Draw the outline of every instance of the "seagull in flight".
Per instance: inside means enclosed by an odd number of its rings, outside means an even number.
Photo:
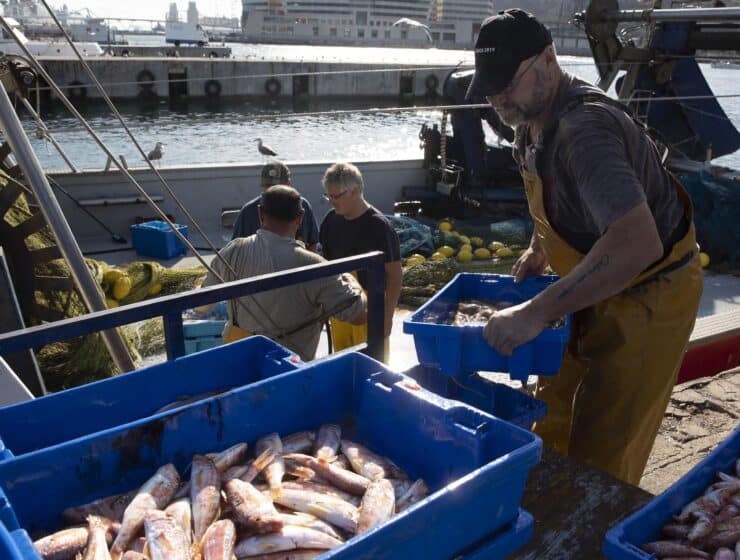
[[[264,156],[276,156],[277,154],[276,152],[269,147],[263,144],[262,140],[261,138],[257,138],[258,146],[258,151]]]
[[[398,20],[392,24],[392,26],[405,25],[413,27],[421,28],[425,33],[430,43],[434,41],[433,40],[430,32],[430,28],[426,25],[416,20],[407,17],[403,17]]]
[[[146,158],[150,161],[159,160],[164,156],[165,152],[163,143],[157,142],[154,149],[150,151]]]

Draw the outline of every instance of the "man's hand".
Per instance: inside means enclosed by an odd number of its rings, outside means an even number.
[[[484,328],[484,339],[503,356],[509,356],[515,348],[532,340],[543,331],[547,324],[543,317],[539,316],[529,300],[521,304],[495,312]]]
[[[520,283],[526,278],[530,276],[537,276],[543,273],[548,263],[545,255],[543,251],[535,247],[530,246],[520,257],[513,266],[511,273],[515,278],[515,283]]]

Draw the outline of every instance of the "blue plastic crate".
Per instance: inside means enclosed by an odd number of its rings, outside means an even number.
[[[0,522],[0,557],[4,560],[22,560],[26,558],[37,558],[38,556],[33,545],[26,532],[18,529],[14,530]]]
[[[183,321],[183,327],[184,337],[187,339],[195,339],[207,337],[221,336],[227,321],[225,320],[212,320],[187,320]]]
[[[166,222],[158,221],[143,222],[145,223],[131,225],[130,229],[133,247],[139,255],[148,256],[163,259],[169,259],[187,252],[187,248],[175,234]],[[174,224],[177,229],[187,238],[188,236],[188,228],[186,225]]]
[[[223,344],[222,333],[226,324],[226,320],[188,320],[183,322],[183,327],[185,339],[185,350],[186,354],[190,354],[213,348]]]
[[[512,276],[463,273],[457,275],[439,292],[404,322],[404,332],[413,335],[419,361],[423,365],[440,368],[444,374],[455,376],[478,371],[508,372],[511,378],[525,382],[529,374],[544,375],[555,375],[559,370],[570,331],[570,317],[566,316],[564,326],[554,329],[547,329],[534,339],[514,350],[511,356],[505,358],[489,346],[483,337],[483,325],[459,326],[435,323],[433,318],[448,315],[460,300],[478,299],[519,303],[532,298],[558,279],[552,275],[529,278],[520,284],[515,284]]]
[[[296,355],[266,337],[254,336],[219,348],[217,355],[213,350],[140,369],[136,371],[0,409],[0,449],[4,445],[7,449],[0,451],[0,460],[24,454],[152,415],[161,408],[181,399],[226,390],[265,379],[283,372],[296,369],[301,362]]]
[[[185,339],[184,343],[185,345],[185,353],[188,355],[217,347],[224,344],[223,340],[221,336],[216,337],[210,336],[208,337],[203,337],[195,339]]]
[[[243,441],[251,443],[269,431],[287,434],[332,422],[343,425],[344,434],[391,458],[414,478],[423,477],[433,493],[380,527],[357,536],[321,557],[325,559],[446,559],[515,521],[530,468],[539,461],[542,443],[536,435],[480,411],[421,389],[414,381],[359,353],[340,354],[285,374],[171,411],[1,463],[0,483],[22,528],[34,535],[60,529],[59,512],[69,507],[140,486],[159,466],[172,461],[181,473],[195,453],[214,452]],[[212,350],[214,362],[221,350]]]
[[[703,494],[707,487],[716,481],[716,472],[721,471],[733,474],[736,460],[740,457],[740,427],[736,427],[732,434],[709,455],[673,485],[642,508],[622,521],[608,532],[603,547],[603,553],[611,560],[653,560],[655,556],[642,550],[639,546],[653,541],[662,540],[661,527],[667,523],[689,503]]]
[[[546,415],[547,409],[546,403],[514,388],[492,382],[476,374],[470,374],[464,377],[454,379],[441,373],[439,369],[418,365],[404,372],[425,388],[444,397],[460,401],[492,415],[529,430],[533,423]]]
[[[534,527],[534,518],[526,510],[520,510],[520,514],[514,523],[502,530],[487,538],[482,542],[477,543],[472,547],[456,556],[454,560],[504,560],[522,547],[532,539]]]

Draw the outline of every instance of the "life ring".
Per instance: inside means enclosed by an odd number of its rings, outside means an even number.
[[[282,87],[280,82],[276,78],[271,78],[266,81],[264,86],[266,94],[270,96],[278,96],[281,92]]]
[[[155,75],[150,71],[145,69],[140,71],[137,75],[136,80],[140,88],[144,90],[150,90],[154,88]]]
[[[69,84],[68,95],[70,99],[77,101],[82,101],[86,100],[87,96],[87,89],[80,81],[74,81]]]
[[[220,82],[211,78],[210,80],[206,81],[204,85],[204,92],[207,97],[212,98],[220,96],[222,90],[222,86]]]
[[[436,92],[439,82],[437,76],[433,74],[429,74],[425,80],[425,86],[428,92],[432,92],[432,91]]]

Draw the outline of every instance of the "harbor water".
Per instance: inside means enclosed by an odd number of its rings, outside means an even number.
[[[224,103],[214,106],[192,102],[175,110],[164,99],[158,107],[143,112],[136,103],[118,105],[129,125],[147,153],[158,141],[165,145],[165,157],[156,165],[173,166],[200,164],[259,163],[263,159],[257,150],[256,138],[260,138],[287,162],[312,162],[411,159],[423,157],[418,135],[422,124],[439,123],[442,112],[430,107],[419,107],[402,112],[359,113],[355,110],[395,105],[393,101],[359,98],[311,100],[305,105],[295,106],[290,99],[278,101],[256,100]],[[397,63],[401,61],[413,64],[436,64],[450,67],[470,65],[473,59],[470,51],[341,47],[302,47],[283,45],[254,45],[228,44],[234,56],[255,59]],[[43,116],[46,123],[75,164],[82,169],[102,169],[106,163],[105,155],[64,108],[58,106]],[[115,154],[124,156],[129,166],[143,166],[143,160],[117,121],[101,103],[84,109],[85,116]],[[701,64],[705,77],[717,96],[737,94],[738,70]],[[24,115],[24,124],[43,166],[49,171],[66,169],[63,159],[48,142],[36,138],[34,121]],[[591,82],[597,80],[597,72],[591,58],[563,56],[559,58],[563,68]],[[718,99],[730,120],[740,126],[740,96]],[[740,169],[740,152],[714,160],[716,164]],[[497,139],[490,130],[486,130],[488,143],[495,143]],[[296,116],[296,112],[322,114]]]

